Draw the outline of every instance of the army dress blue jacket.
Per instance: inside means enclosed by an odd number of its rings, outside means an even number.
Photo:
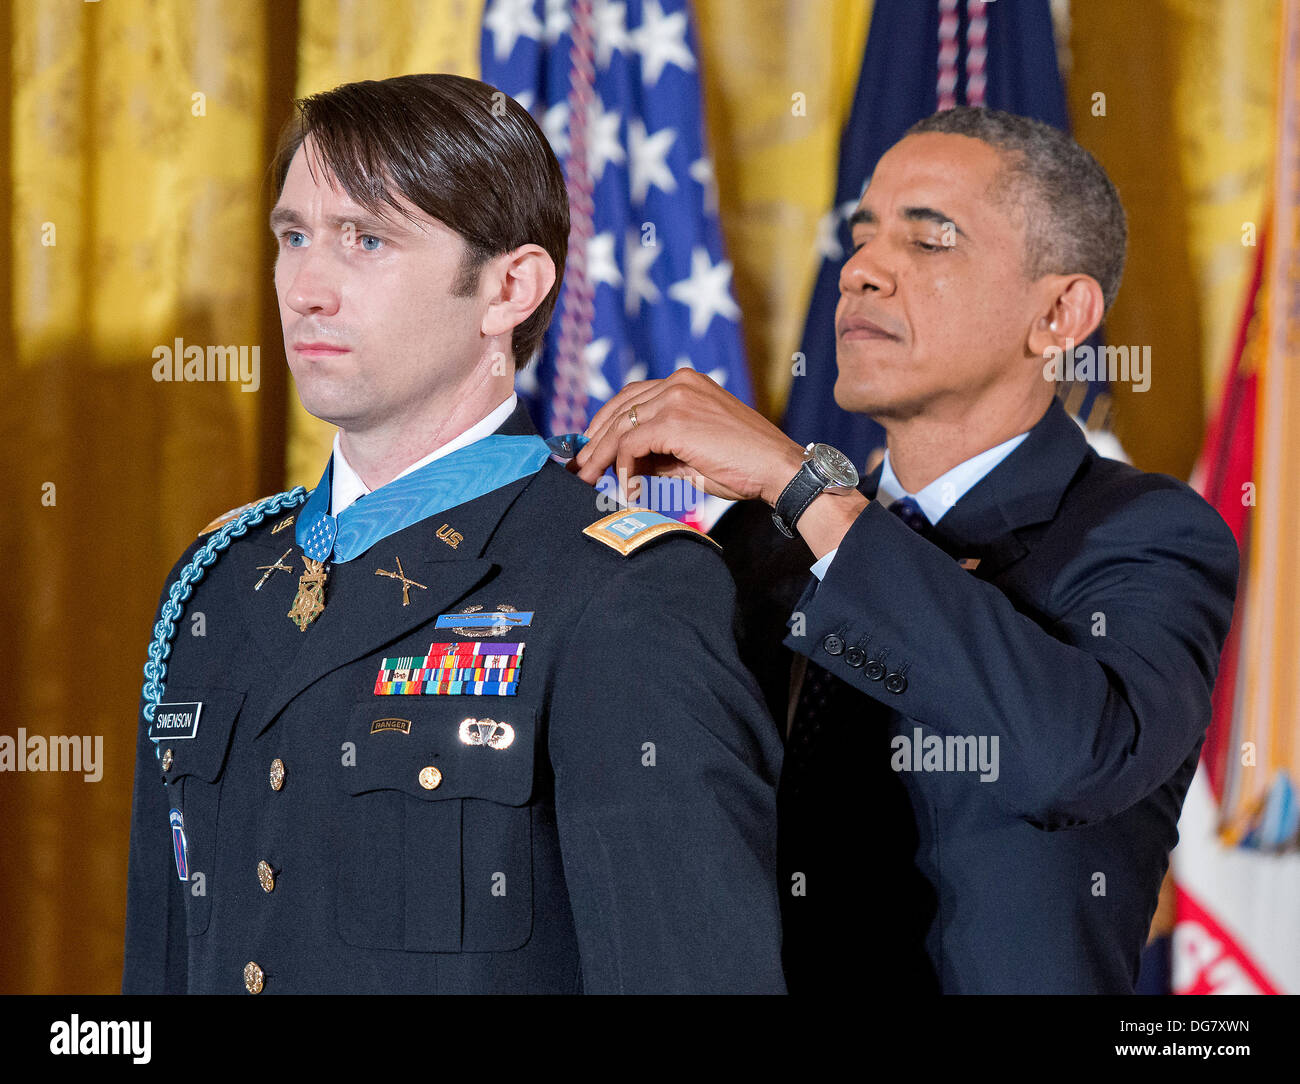
[[[167,671],[163,704],[201,704],[195,735],[149,739],[150,723],[140,720],[131,831],[123,992],[448,993],[783,992],[776,868],[775,788],[781,767],[781,739],[736,648],[733,631],[734,584],[712,542],[676,530],[626,556],[582,531],[605,515],[596,492],[550,460],[536,473],[392,534],[353,560],[329,565],[324,611],[303,631],[289,617],[304,564],[290,513],[273,515],[234,541],[198,583],[179,622]],[[507,656],[520,644],[512,696],[383,692],[397,662],[429,658],[434,644],[500,646]],[[511,612],[532,617],[505,627],[436,626],[440,615]],[[521,407],[499,432],[533,432]],[[199,538],[172,569],[169,586],[205,539]],[[407,584],[389,576],[399,558]]]

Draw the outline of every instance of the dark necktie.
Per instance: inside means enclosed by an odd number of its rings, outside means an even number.
[[[794,718],[787,743],[785,776],[790,795],[797,796],[807,775],[821,722],[832,715],[828,708],[840,682],[824,668],[809,659],[806,667]],[[915,531],[923,535],[927,534],[931,524],[914,499],[905,495],[889,506],[889,510]]]
[[[925,534],[932,525],[916,501],[911,496],[903,496],[889,506],[889,511],[896,515],[908,526],[919,533]]]

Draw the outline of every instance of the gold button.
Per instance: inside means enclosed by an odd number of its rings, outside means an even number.
[[[436,789],[440,784],[442,780],[442,773],[437,767],[431,766],[427,766],[420,771],[419,776],[419,782],[422,787],[429,790]]]
[[[270,785],[273,790],[278,791],[282,788],[285,776],[285,767],[283,761],[276,757],[271,763],[269,775],[269,779]]]
[[[257,875],[262,888],[265,892],[270,893],[274,888],[274,872],[269,864],[264,859],[257,864]]]
[[[243,977],[246,990],[251,994],[257,994],[263,991],[264,985],[264,974],[258,963],[250,961],[243,969]]]
[[[169,771],[173,763],[173,755],[172,750],[169,748],[163,751],[161,759],[161,764],[163,771]]]

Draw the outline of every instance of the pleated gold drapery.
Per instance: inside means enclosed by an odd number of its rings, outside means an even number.
[[[112,992],[119,985],[127,829],[138,699],[151,616],[169,566],[198,529],[217,513],[293,482],[315,483],[330,431],[302,414],[286,378],[271,272],[265,164],[291,98],[349,80],[431,69],[476,74],[482,0],[121,0],[99,3],[35,0],[5,6],[0,31],[7,62],[0,77],[0,200],[9,252],[0,263],[0,330],[8,388],[0,407],[8,452],[0,549],[10,581],[0,611],[0,645],[7,663],[3,733],[103,736],[103,777],[95,783],[70,774],[0,774],[4,848],[0,884],[7,919],[0,934],[0,991]],[[1121,430],[1142,466],[1185,469],[1199,438],[1206,376],[1240,290],[1238,262],[1227,238],[1260,202],[1258,111],[1272,108],[1255,81],[1253,50],[1272,33],[1255,14],[1269,0],[1165,0],[1147,5],[1091,0],[1073,12],[1071,97],[1077,132],[1116,176],[1135,224],[1130,270],[1115,316],[1112,339],[1156,344],[1152,392],[1119,400]],[[726,238],[759,400],[779,416],[811,286],[815,224],[832,196],[838,137],[855,86],[870,6],[853,0],[696,0],[701,70]],[[155,382],[155,349],[182,344],[260,348],[259,390],[246,393],[238,382]],[[1093,88],[1108,92],[1108,117],[1085,122]],[[1220,142],[1205,133],[1204,114],[1226,133]],[[792,110],[793,94],[804,95],[806,116]]]

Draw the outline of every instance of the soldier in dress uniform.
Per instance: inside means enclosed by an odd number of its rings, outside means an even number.
[[[558,163],[527,112],[483,83],[441,74],[350,84],[300,102],[277,155],[276,282],[289,366],[306,409],[340,427],[318,487],[271,496],[217,520],[186,550],[167,579],[146,673],[132,815],[124,992],[783,992],[775,852],[775,793],[782,743],[733,641],[734,586],[712,541],[650,511],[601,508],[601,496],[558,464],[513,395],[513,370],[536,350],[556,302],[568,235],[567,196]],[[205,636],[192,636],[186,613],[203,611]]]

